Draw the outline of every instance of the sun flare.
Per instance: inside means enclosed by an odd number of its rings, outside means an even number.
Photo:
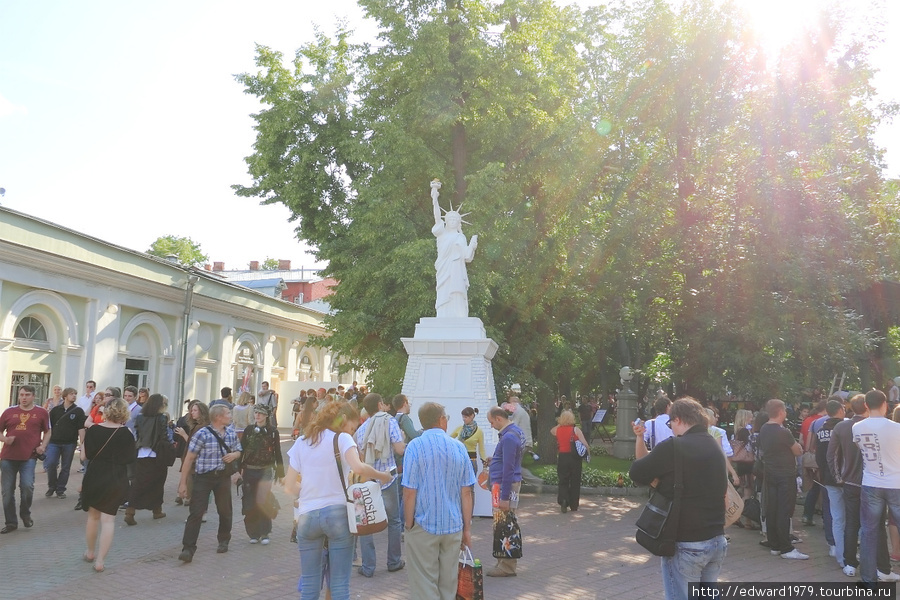
[[[737,7],[747,16],[748,22],[758,38],[761,46],[769,57],[774,57],[782,49],[798,37],[805,29],[814,24],[820,12],[829,2],[821,0],[736,0]]]

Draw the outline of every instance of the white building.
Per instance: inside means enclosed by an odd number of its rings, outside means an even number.
[[[309,346],[310,337],[324,335],[323,314],[223,280],[217,275],[130,250],[0,206],[0,390],[9,390],[5,405],[15,403],[18,387],[27,383],[37,386],[40,401],[49,396],[53,385],[71,386],[83,393],[85,380],[95,379],[99,387],[133,385],[168,395],[171,415],[181,415],[179,384],[184,363],[184,398],[198,398],[206,402],[218,397],[221,387],[246,388],[255,394],[265,380],[277,391],[282,381],[351,381],[364,378],[353,370],[338,378],[338,360],[326,349]],[[290,402],[283,401],[279,408],[279,423],[290,423]]]

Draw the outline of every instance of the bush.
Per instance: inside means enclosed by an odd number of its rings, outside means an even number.
[[[602,471],[589,467],[584,467],[582,471],[581,485],[587,487],[635,487],[627,473],[616,472],[612,471]],[[551,467],[543,470],[539,475],[543,483],[549,485],[558,485],[559,481],[556,469]]]

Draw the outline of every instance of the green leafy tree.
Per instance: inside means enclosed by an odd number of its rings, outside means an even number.
[[[616,386],[618,367],[627,363],[645,374],[640,386],[673,384],[700,397],[730,391],[758,398],[791,393],[867,361],[878,338],[843,301],[849,293],[897,272],[896,186],[885,188],[879,174],[881,155],[870,139],[876,123],[892,109],[874,104],[865,44],[845,37],[836,18],[826,18],[771,65],[732,4],[693,0],[674,8],[668,1],[622,2],[583,11],[544,0],[419,0],[360,0],[381,31],[377,45],[352,46],[344,29],[300,47],[290,65],[269,47],[257,47],[257,71],[237,78],[264,105],[255,117],[257,138],[247,162],[253,183],[234,187],[239,195],[287,205],[298,222],[297,235],[314,246],[340,284],[329,300],[337,312],[328,317],[329,345],[371,371],[380,392],[399,390],[407,358],[399,339],[410,336],[418,318],[434,314],[434,246],[428,181],[442,180],[442,201],[471,212],[467,234],[479,233],[479,250],[470,268],[470,314],[481,317],[501,349],[494,361],[497,382],[519,382],[535,393],[546,419],[554,395]]]
[[[158,238],[153,242],[146,253],[163,258],[166,258],[173,255],[177,257],[180,263],[189,266],[199,266],[208,261],[208,256],[202,252],[200,244],[195,242],[191,238],[171,235],[166,235]]]
[[[260,269],[266,271],[270,271],[277,270],[279,265],[278,259],[267,257],[260,265]]]

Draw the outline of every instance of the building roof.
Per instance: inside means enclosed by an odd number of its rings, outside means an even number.
[[[283,319],[320,329],[321,311],[307,308],[222,278],[204,269],[186,266],[142,252],[130,249],[0,205],[0,261],[28,264],[33,268],[41,268],[42,262],[74,261],[84,266],[98,282],[108,282],[112,285],[126,285],[120,280],[123,276],[131,278],[133,287],[155,293],[161,289],[170,291],[166,295],[177,301],[182,300],[186,283],[192,275],[198,278],[194,290],[196,307],[207,302],[212,306],[223,301],[232,306],[231,310],[250,311],[266,311],[272,318]],[[3,250],[3,244],[9,244],[9,250]]]
[[[299,268],[301,269],[281,270],[233,270],[213,271],[218,275],[230,281],[241,282],[247,281],[264,280],[274,278],[279,278],[288,283],[299,282],[310,282],[322,279],[319,275],[320,270],[311,268]]]
[[[301,304],[303,308],[324,314],[334,314],[334,310],[328,302],[323,299],[319,299]]]
[[[285,283],[283,279],[275,277],[276,278],[271,278],[247,281],[236,281],[234,282],[240,285],[252,289],[274,288]]]

